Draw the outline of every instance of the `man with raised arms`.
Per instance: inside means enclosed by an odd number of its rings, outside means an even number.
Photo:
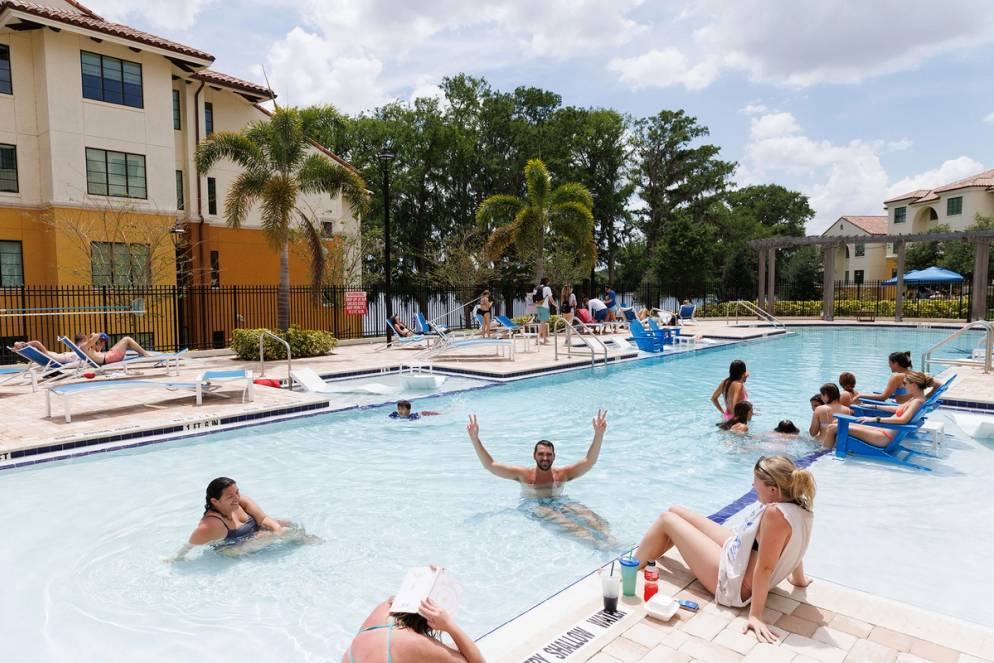
[[[498,477],[518,481],[522,486],[522,497],[536,499],[531,512],[541,519],[597,546],[612,547],[615,542],[609,531],[609,523],[580,502],[559,499],[566,483],[581,476],[590,470],[598,460],[606,427],[606,410],[599,410],[592,422],[594,436],[585,456],[575,463],[554,469],[555,451],[553,443],[547,440],[537,442],[533,451],[534,467],[511,465],[496,462],[485,448],[479,436],[479,425],[475,415],[469,415],[467,431],[483,467]]]

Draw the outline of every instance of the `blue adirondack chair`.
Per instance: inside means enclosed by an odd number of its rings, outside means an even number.
[[[935,455],[908,448],[901,443],[918,431],[926,418],[920,407],[914,418],[907,424],[868,423],[860,424],[895,431],[894,438],[884,447],[879,447],[859,439],[850,434],[850,424],[858,422],[856,417],[842,414],[834,414],[838,427],[835,450],[836,456],[843,458],[850,454],[871,457],[891,463],[920,470],[931,471],[929,467],[910,462],[911,456],[916,455],[937,459]]]
[[[941,397],[957,377],[957,374],[953,374],[941,385],[934,389],[928,397],[920,410],[926,414],[933,411],[939,406],[939,402]],[[882,405],[894,407],[899,404],[894,400],[881,401],[870,399],[863,399],[860,404],[855,404],[850,406],[856,416],[874,416],[879,414],[879,410],[872,407],[866,407],[866,405]]]
[[[674,343],[672,330],[660,327],[654,319],[650,316],[646,321],[653,335],[665,345],[670,345]]]
[[[628,340],[634,341],[639,350],[646,352],[658,353],[663,351],[663,343],[654,336],[649,335],[642,326],[639,321],[629,323],[632,335]]]

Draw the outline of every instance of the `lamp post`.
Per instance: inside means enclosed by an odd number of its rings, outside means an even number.
[[[387,318],[392,321],[393,314],[391,288],[391,264],[390,241],[390,192],[389,188],[390,178],[390,165],[396,156],[386,143],[377,156],[382,165],[383,177],[384,238],[384,293]],[[388,345],[392,340],[391,326],[388,325],[386,332]]]
[[[185,300],[184,296],[187,282],[187,267],[186,263],[187,255],[186,237],[187,232],[177,219],[173,227],[168,230],[170,238],[174,246],[176,275],[176,329],[177,351],[187,346],[187,326]]]

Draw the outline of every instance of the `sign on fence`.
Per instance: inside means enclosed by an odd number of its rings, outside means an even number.
[[[368,310],[367,293],[364,291],[349,291],[345,293],[345,313],[348,315],[366,315]]]

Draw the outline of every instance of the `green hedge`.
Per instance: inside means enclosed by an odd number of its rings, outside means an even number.
[[[522,325],[531,322],[537,322],[537,318],[534,318],[534,316],[525,315],[523,316],[515,316],[512,320],[515,324]],[[549,320],[550,328],[557,323],[560,318],[560,315],[551,315]]]
[[[956,319],[966,314],[967,302],[960,304],[959,300],[921,300],[915,301],[905,300],[904,317],[915,318],[939,318]],[[878,317],[894,317],[896,304],[894,300],[865,300],[844,299],[835,301],[835,316],[855,316],[862,310],[874,311]],[[801,301],[777,300],[775,315],[785,317],[820,317],[823,309],[822,300],[805,300]],[[722,303],[699,306],[695,313],[695,317],[703,318],[712,317],[726,317],[726,305]],[[744,308],[740,308],[739,313],[740,317],[749,317]]]
[[[259,360],[259,340],[263,331],[269,331],[282,337],[289,343],[292,357],[297,358],[317,356],[329,354],[336,346],[339,341],[329,332],[318,330],[304,330],[294,325],[284,332],[260,329],[237,329],[233,331],[231,347],[239,358],[245,360]],[[286,349],[283,344],[270,337],[266,337],[264,343],[264,351],[267,359],[286,359]]]

